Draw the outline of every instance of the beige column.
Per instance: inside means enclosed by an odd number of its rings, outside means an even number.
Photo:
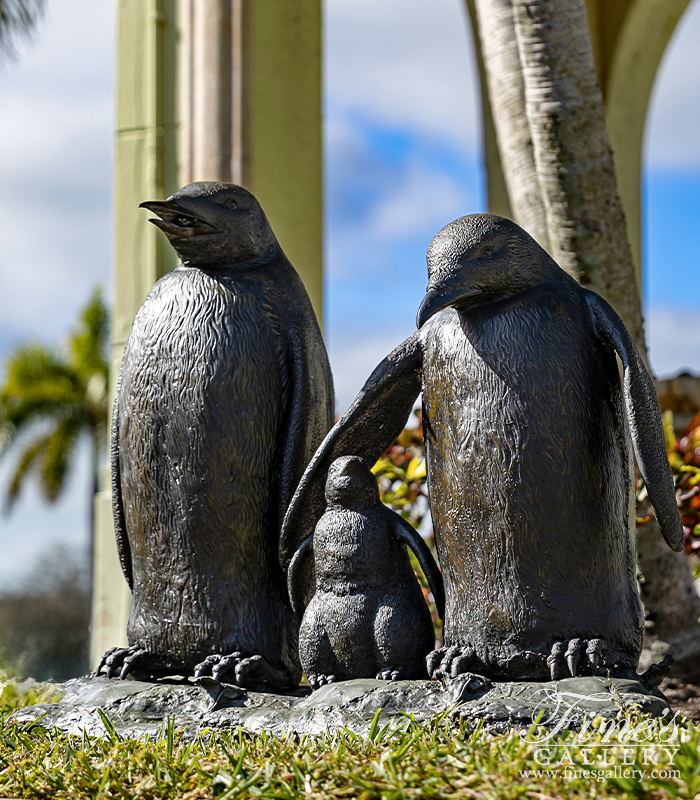
[[[322,204],[321,53],[321,0],[185,0],[181,0],[181,92],[180,184],[204,180],[234,181],[251,190],[259,199],[282,246],[303,279],[320,321],[322,317]]]
[[[648,103],[661,59],[673,32],[690,0],[637,0],[630,6],[615,42],[615,46],[610,58],[604,89],[608,130],[615,161],[619,191],[627,219],[629,239],[636,265],[638,282],[641,288],[642,243],[641,178],[642,152]]]
[[[234,114],[232,90],[233,86],[232,0],[181,0],[181,76],[180,89],[181,113],[180,185],[199,180],[218,180],[227,182],[231,180],[232,128]]]

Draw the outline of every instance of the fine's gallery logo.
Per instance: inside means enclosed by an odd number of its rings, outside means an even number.
[[[665,709],[660,717],[652,718],[620,713],[613,718],[602,714],[614,702],[621,712],[632,709],[626,706],[612,683],[609,690],[590,695],[585,695],[542,687],[529,698],[535,704],[532,713],[533,726],[519,734],[522,741],[534,744],[533,758],[540,767],[563,767],[566,775],[573,768],[595,768],[596,776],[609,777],[623,776],[627,772],[644,771],[647,766],[653,769],[672,767],[679,748],[680,731],[676,721],[678,714]],[[577,736],[563,740],[557,738],[564,730],[575,731]]]

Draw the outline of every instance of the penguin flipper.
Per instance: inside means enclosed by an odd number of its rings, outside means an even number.
[[[288,508],[303,472],[317,448],[332,426],[334,419],[334,393],[330,366],[320,333],[316,327],[314,318],[314,329],[310,330],[299,320],[289,326],[287,351],[288,371],[290,383],[286,417],[283,422],[286,438],[281,449],[277,491],[278,515],[278,531],[281,526]],[[307,299],[308,313],[314,315]]]
[[[422,348],[421,332],[417,331],[394,350],[376,367],[349,409],[327,435],[308,466],[295,493],[286,515],[280,536],[279,551],[280,561],[285,571],[299,544],[311,534],[325,509],[325,482],[329,466],[337,458],[344,455],[358,455],[372,465],[400,433],[421,390]]]
[[[439,617],[444,620],[444,609],[445,601],[443,577],[428,547],[418,532],[405,520],[398,514],[386,508],[386,513],[390,515],[392,524],[397,538],[405,542],[414,553],[431,589]]]
[[[112,415],[111,442],[111,476],[112,504],[114,520],[114,524],[118,553],[122,570],[129,587],[133,591],[133,583],[132,562],[129,542],[127,534],[121,487],[121,480],[119,450],[119,405],[121,385],[121,377],[117,384]]]
[[[313,552],[313,534],[310,534],[302,543],[290,562],[287,575],[287,585],[290,602],[293,611],[298,617],[302,616],[304,609],[304,604],[299,592],[303,587],[298,586],[299,577],[298,573],[299,569],[306,557]]]
[[[586,300],[592,314],[596,333],[619,354],[623,366],[624,402],[638,464],[641,473],[660,528],[667,543],[674,551],[681,551],[684,546],[684,535],[676,501],[673,477],[666,451],[663,428],[657,396],[653,383],[636,347],[622,321],[612,307],[601,297],[586,290]]]

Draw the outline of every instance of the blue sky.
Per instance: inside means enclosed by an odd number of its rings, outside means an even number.
[[[457,216],[486,210],[479,146],[479,107],[471,42],[461,0],[326,0],[325,99],[326,160],[326,334],[341,408],[347,406],[375,364],[414,329],[415,314],[426,284],[425,252],[432,235]],[[53,340],[67,332],[95,283],[110,285],[114,3],[91,0],[49,0],[50,11],[34,43],[20,45],[20,61],[0,67],[0,160],[0,360],[16,343],[30,339]],[[645,154],[645,314],[652,367],[662,376],[686,366],[700,372],[700,12],[700,0],[693,0],[665,56],[650,107]],[[80,464],[67,494],[55,509],[47,510],[29,486],[11,517],[0,516],[0,584],[17,575],[38,550],[55,540],[85,542],[87,527],[87,464]],[[5,485],[9,463],[0,463],[0,487]]]

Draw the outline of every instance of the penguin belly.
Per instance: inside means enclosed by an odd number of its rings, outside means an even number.
[[[333,674],[339,680],[364,677],[375,677],[377,656],[374,638],[374,620],[379,594],[396,571],[396,566],[386,555],[391,539],[377,507],[368,505],[353,509],[330,506],[317,524],[314,534],[314,554],[316,591],[304,615],[299,635],[301,661],[306,674]]]
[[[376,657],[373,635],[373,599],[363,592],[344,593],[317,591],[305,612],[299,632],[299,644],[301,663],[307,676],[333,675],[337,681],[357,678],[374,678],[377,671],[375,667]]]
[[[633,504],[630,447],[615,356],[596,340],[583,299],[574,293],[535,290],[481,310],[444,310],[426,332],[423,391],[431,501],[437,548],[443,566],[446,596],[445,643],[466,646],[475,653],[472,668],[496,678],[548,678],[547,657],[554,642],[576,638],[601,638],[636,659],[641,649],[643,618],[636,582],[634,548],[630,525]]]
[[[285,599],[284,580],[276,558],[275,468],[287,395],[286,344],[270,312],[262,281],[182,267],[159,280],[137,315],[124,353],[120,397],[120,460],[125,519],[133,561],[133,602],[127,629],[129,641],[159,655],[165,664],[188,671],[212,653],[260,654],[273,663],[296,659],[295,625]]]

